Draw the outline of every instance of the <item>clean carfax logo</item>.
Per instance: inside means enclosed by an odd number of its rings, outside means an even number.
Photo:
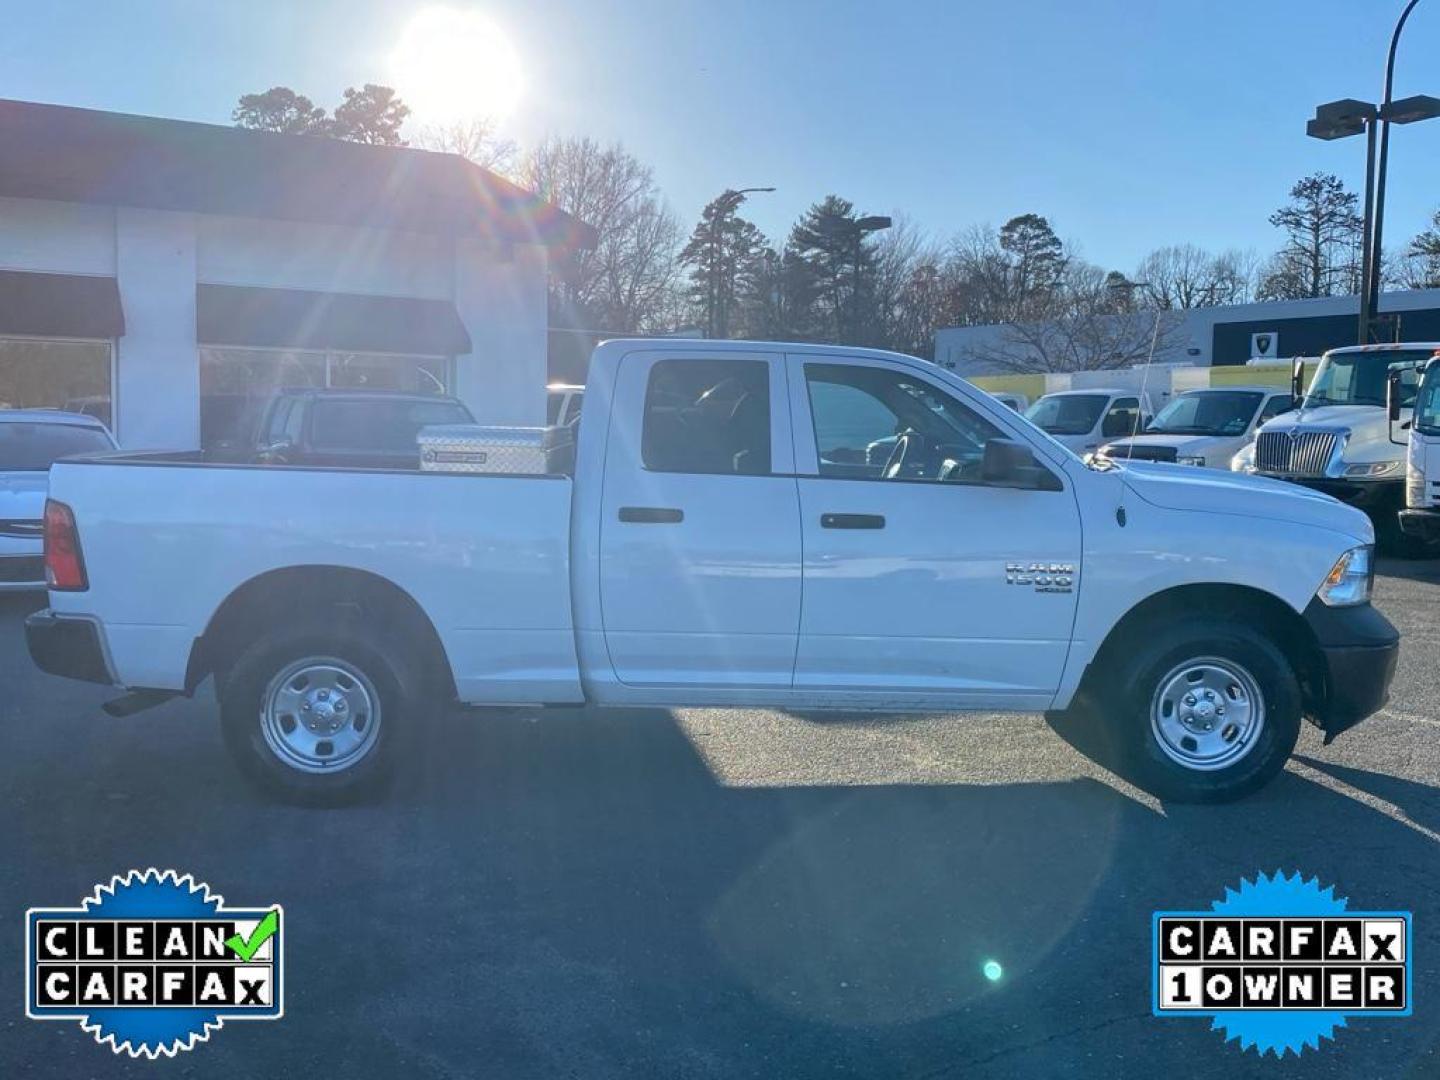
[[[261,908],[230,908],[204,884],[170,870],[148,869],[113,878],[75,908],[30,908],[26,914],[26,1013],[33,1019],[78,1019],[82,1028],[116,1051],[153,1059],[190,1049],[230,1019],[273,1020],[282,1016],[283,913],[279,904]]]
[[[1306,1046],[1318,1049],[1320,1038],[1333,1038],[1349,1017],[1390,1018],[1411,1016],[1411,913],[1353,910],[1328,887],[1279,873],[1243,881],[1207,911],[1164,911],[1153,914],[1153,1012],[1157,1017],[1200,1016],[1211,1018],[1211,1027],[1245,1048],[1282,1057],[1290,1050],[1299,1055]]]

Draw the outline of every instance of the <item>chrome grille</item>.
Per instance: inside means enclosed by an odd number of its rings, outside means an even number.
[[[1323,476],[1336,448],[1339,433],[1332,431],[1301,431],[1260,432],[1256,440],[1255,465],[1257,472],[1290,476],[1319,477]]]
[[[33,537],[37,538],[43,535],[43,524],[42,520],[24,519],[0,519],[0,535],[14,537],[28,538]]]

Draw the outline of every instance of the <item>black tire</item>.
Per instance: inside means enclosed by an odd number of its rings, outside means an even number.
[[[1096,693],[1122,772],[1140,787],[1164,801],[1214,803],[1238,800],[1260,789],[1282,770],[1297,741],[1303,710],[1301,690],[1291,663],[1268,635],[1236,615],[1182,619],[1169,626],[1150,626],[1145,634],[1133,637],[1127,655],[1117,657],[1102,682],[1113,689]],[[1162,685],[1177,669],[1202,658],[1215,658],[1246,671],[1259,691],[1264,720],[1241,757],[1230,764],[1208,770],[1179,763],[1164,748],[1152,722],[1152,706]]]
[[[420,674],[424,669],[410,647],[359,621],[334,625],[296,625],[260,638],[241,651],[216,678],[224,742],[242,774],[264,792],[287,802],[316,806],[339,806],[374,800],[389,788],[416,732],[432,710]],[[291,665],[310,659],[333,660],[359,674],[369,685],[361,691],[368,701],[371,690],[378,701],[378,720],[367,748],[351,763],[330,771],[306,771],[291,763],[267,742],[263,713],[272,682]]]

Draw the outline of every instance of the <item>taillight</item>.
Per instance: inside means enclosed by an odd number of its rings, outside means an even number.
[[[83,591],[89,588],[73,512],[69,506],[61,502],[47,499],[44,512],[44,557],[49,588],[58,591]]]

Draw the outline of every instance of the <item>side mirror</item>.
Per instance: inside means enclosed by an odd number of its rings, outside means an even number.
[[[981,479],[986,485],[1034,490],[1061,490],[1061,483],[1051,472],[1039,463],[1032,448],[1016,440],[996,438],[985,442],[981,467]]]
[[[1386,384],[1387,433],[1390,443],[1398,445],[1408,445],[1407,440],[1397,439],[1394,434],[1394,426],[1400,418],[1401,410],[1401,380],[1402,372],[1397,369],[1392,369],[1387,373]]]
[[[1293,363],[1291,377],[1291,396],[1297,403],[1304,397],[1304,358],[1297,356]]]

